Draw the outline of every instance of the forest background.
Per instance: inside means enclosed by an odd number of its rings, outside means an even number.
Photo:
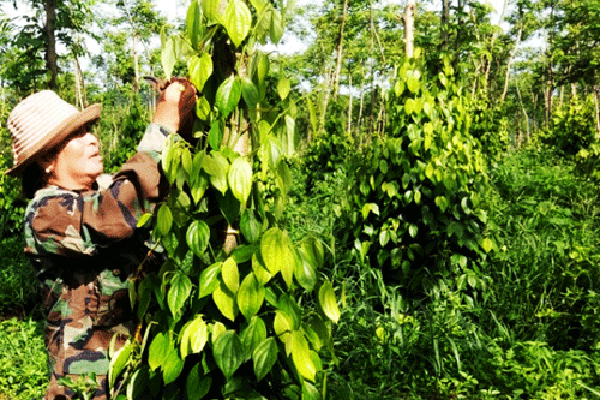
[[[146,0],[4,2],[0,16],[0,171],[11,167],[10,134],[4,124],[11,109],[27,94],[49,87],[80,108],[101,101],[104,115],[94,131],[101,140],[106,169],[113,172],[132,154],[153,112],[156,96],[143,77],[189,76],[201,91],[191,143],[170,143],[161,162],[174,191],[155,213],[141,218],[169,257],[162,269],[132,286],[132,299],[144,324],[143,341],[132,340],[122,351],[111,353],[111,390],[113,398],[474,399],[600,399],[600,208],[598,190],[600,175],[600,2],[596,0],[508,0],[496,14],[489,4],[473,0],[406,1],[392,4],[369,0],[326,0],[317,5],[261,0],[194,1],[177,4],[176,17],[168,18]],[[22,253],[22,217],[27,200],[21,196],[19,181],[2,174],[0,180],[0,399],[40,398],[47,381],[39,295],[32,270]],[[301,53],[271,52],[286,35],[310,39]],[[92,389],[85,380],[70,384],[84,399]],[[31,12],[17,16],[5,10],[24,6]]]

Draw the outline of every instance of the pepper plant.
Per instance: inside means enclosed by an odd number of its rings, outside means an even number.
[[[185,31],[177,36],[163,33],[162,64],[168,78],[178,57],[185,57],[190,80],[200,92],[193,130],[194,142],[171,139],[162,154],[162,167],[171,186],[169,197],[158,208],[155,216],[143,215],[138,224],[154,224],[154,237],[168,257],[158,273],[148,273],[141,282],[134,282],[131,293],[144,327],[141,341],[131,340],[119,350],[111,352],[110,385],[115,398],[131,399],[140,398],[194,399],[208,398],[296,398],[319,399],[324,389],[321,357],[325,350],[332,351],[331,326],[340,316],[333,285],[318,272],[324,265],[324,246],[310,236],[294,244],[285,229],[278,225],[292,177],[285,158],[286,142],[294,130],[294,103],[289,97],[289,79],[280,76],[274,85],[268,85],[269,57],[255,48],[257,43],[277,42],[281,39],[285,19],[294,4],[278,7],[265,0],[193,0],[187,12]],[[265,181],[276,184],[272,203],[264,200]],[[278,95],[277,105],[271,102],[273,91]]]
[[[470,104],[455,81],[453,69],[448,59],[441,57],[442,70],[435,76],[426,76],[421,60],[417,58],[408,60],[398,68],[398,75],[388,96],[390,115],[385,138],[372,146],[349,169],[348,194],[337,230],[341,242],[352,248],[359,262],[381,270],[386,283],[400,285],[404,295],[410,298],[422,298],[442,276],[455,278],[458,289],[483,288],[485,280],[480,270],[480,263],[493,248],[493,241],[485,235],[487,214],[482,202],[488,189],[485,160],[482,155],[479,141],[470,134],[471,123]]]

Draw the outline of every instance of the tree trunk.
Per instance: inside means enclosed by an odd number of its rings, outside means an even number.
[[[508,62],[503,93],[501,98],[501,102],[504,102],[508,89],[510,76],[510,70],[520,44],[522,33],[522,20],[521,20],[514,49],[512,51]]]
[[[406,9],[405,24],[406,22],[406,52],[407,58],[414,58],[414,24],[415,4],[415,0],[408,0],[408,3]]]
[[[548,66],[548,71],[546,93],[546,100],[545,104],[546,108],[546,124],[548,128],[552,118],[552,99],[554,86],[553,77],[552,66],[551,61]]]
[[[84,105],[81,84],[81,80],[80,76],[81,72],[78,63],[77,57],[75,56],[74,55],[74,59],[75,81],[75,85],[76,103],[79,108],[82,109],[84,108]]]
[[[442,0],[443,5],[442,11],[441,34],[441,49],[445,49],[447,45],[449,39],[448,30],[448,25],[450,18],[450,0]]]
[[[360,100],[358,118],[358,133],[360,137],[359,138],[359,149],[361,149],[363,144],[363,130],[364,132],[362,120],[363,118],[362,113],[363,115],[364,99],[364,81],[361,81],[360,94]]]
[[[564,87],[564,85],[560,87],[559,94],[559,109],[562,108],[564,100],[565,85]]]
[[[48,83],[49,89],[55,89],[57,85],[57,76],[58,74],[57,63],[55,29],[56,13],[56,7],[55,0],[46,0],[45,6],[46,16],[46,29],[47,43],[46,54],[47,68],[50,73],[50,79]]]
[[[490,73],[492,61],[493,48],[498,35],[495,31],[492,37],[490,47],[490,58],[491,59],[487,60],[485,71],[485,90],[487,91],[489,75]],[[498,24],[499,28],[502,25],[504,18],[508,2],[508,0],[504,0],[503,7],[501,14],[499,17]]]
[[[347,16],[348,8],[348,0],[343,0],[342,7],[342,12],[338,37],[337,49],[337,53],[336,68],[333,83],[334,97],[337,97],[338,93],[341,74],[342,61],[343,47],[343,37],[345,21]]]
[[[327,70],[325,74],[325,80],[323,90],[324,91],[323,96],[323,103],[320,109],[319,122],[319,131],[323,131],[325,129],[326,111],[327,110],[333,84],[332,85],[333,79],[331,70]]]
[[[530,133],[529,120],[527,112],[522,100],[521,92],[519,88],[519,81],[517,80],[515,84],[517,93],[520,103],[522,111],[523,114],[525,119],[526,125],[526,138],[525,143],[527,143],[530,137]]]
[[[135,33],[133,36],[133,54],[134,72],[135,74],[133,84],[133,90],[134,94],[137,94],[139,89],[138,87],[139,77],[139,66],[137,50],[137,36]]]
[[[349,137],[351,137],[352,131],[352,112],[353,104],[352,83],[352,77],[350,73],[349,75],[349,97],[348,114],[347,133]]]

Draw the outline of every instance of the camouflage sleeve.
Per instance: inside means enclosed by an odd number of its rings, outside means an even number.
[[[90,191],[80,193],[54,188],[43,189],[31,203],[25,217],[26,250],[31,254],[49,254],[70,255],[79,254],[92,255],[105,246],[119,240],[131,237],[136,229],[138,219],[146,212],[151,212],[156,204],[166,196],[168,187],[159,165],[160,152],[169,134],[164,128],[151,124],[138,148],[139,152],[126,162],[115,176],[114,181],[106,190]]]

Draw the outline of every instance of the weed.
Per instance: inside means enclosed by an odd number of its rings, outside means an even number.
[[[47,357],[42,337],[42,323],[30,320],[23,321],[14,318],[0,322],[0,400],[29,400],[33,398],[39,399],[43,396],[48,380],[46,363]]]

